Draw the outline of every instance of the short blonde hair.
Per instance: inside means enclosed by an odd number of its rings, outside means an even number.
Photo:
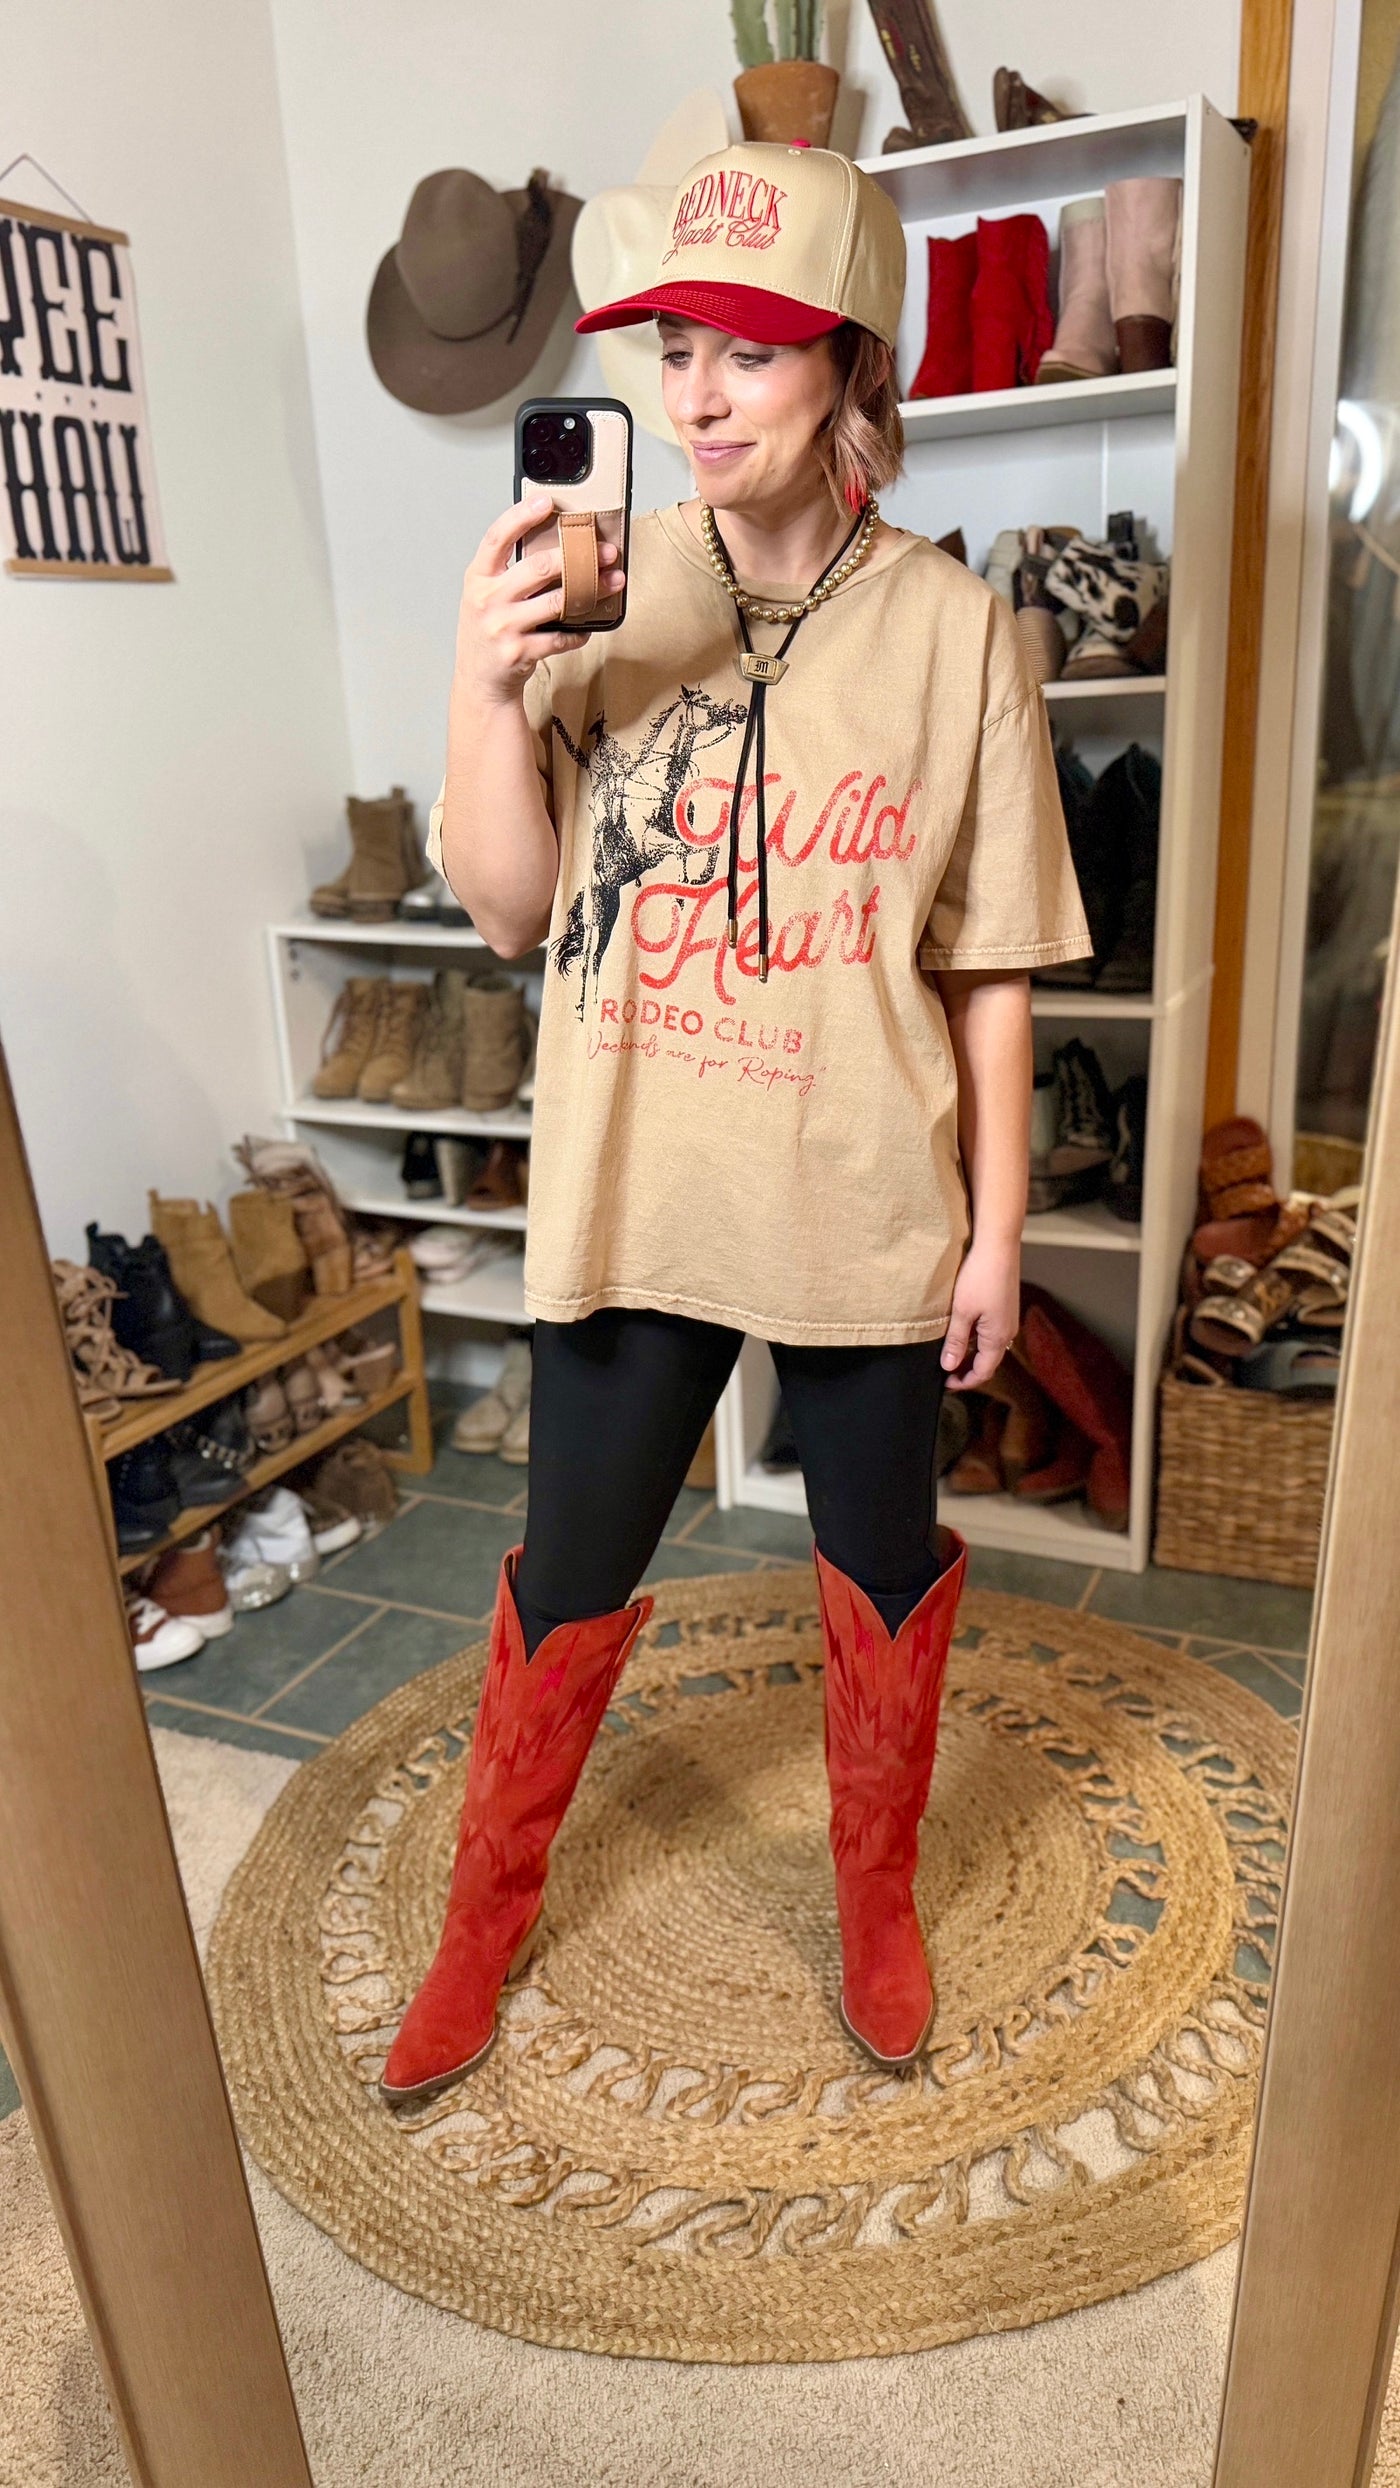
[[[905,437],[899,406],[894,357],[889,347],[867,330],[847,321],[829,337],[830,349],[841,387],[836,405],[816,437],[815,450],[837,500],[854,513],[903,471]]]

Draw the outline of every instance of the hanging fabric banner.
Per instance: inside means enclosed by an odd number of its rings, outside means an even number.
[[[85,221],[0,199],[0,517],[7,543],[6,571],[20,576],[111,581],[170,581],[153,468],[127,235]]]

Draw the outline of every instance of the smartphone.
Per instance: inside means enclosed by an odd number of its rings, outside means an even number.
[[[521,405],[516,414],[514,501],[542,489],[549,490],[558,513],[584,513],[595,520],[595,542],[607,541],[618,546],[620,565],[626,572],[629,555],[633,425],[629,408],[618,399],[581,398],[536,398]],[[619,591],[596,598],[584,609],[544,628],[587,632],[617,629],[626,612],[626,585]],[[525,536],[517,550],[517,559],[559,538],[558,519],[551,518]]]

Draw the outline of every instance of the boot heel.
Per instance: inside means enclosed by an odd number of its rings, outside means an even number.
[[[520,1977],[528,1965],[536,1949],[542,1930],[542,1911],[541,1907],[512,1959],[506,1974],[506,1984],[510,1984]]]

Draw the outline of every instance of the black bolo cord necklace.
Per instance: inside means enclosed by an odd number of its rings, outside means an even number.
[[[753,651],[745,605],[750,605],[766,619],[770,610],[740,589],[712,510],[702,503],[702,531],[712,566],[731,595],[744,648],[736,660],[739,672],[752,689],[732,798],[729,822],[726,943],[737,947],[738,927],[739,832],[744,790],[752,758],[755,774],[759,964],[759,982],[766,982],[769,967],[765,763],[765,714],[767,690],[786,673],[788,654],[803,620],[841,581],[833,574],[849,575],[868,549],[879,514],[872,500],[866,503],[838,550],[800,606],[780,608],[771,618],[792,617],[776,654],[762,655]],[[853,560],[845,560],[858,538],[862,539]]]

